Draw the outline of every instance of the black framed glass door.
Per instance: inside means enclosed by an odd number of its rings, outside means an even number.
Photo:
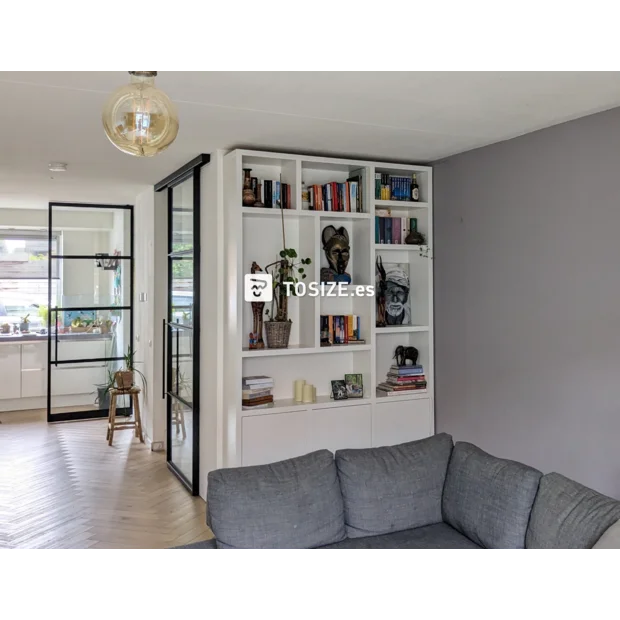
[[[168,227],[168,302],[167,315],[163,322],[164,340],[164,395],[167,400],[167,461],[169,467],[194,496],[199,494],[199,475],[200,335],[200,168],[209,162],[209,155],[202,155],[154,187],[158,191],[167,191]]]
[[[125,353],[133,343],[133,299],[134,281],[133,258],[133,207],[129,205],[105,205],[62,203],[49,203],[48,220],[49,245],[47,335],[47,421],[52,422],[107,417],[109,406],[109,390],[115,372],[122,367]],[[130,402],[119,403],[121,415],[130,413]]]

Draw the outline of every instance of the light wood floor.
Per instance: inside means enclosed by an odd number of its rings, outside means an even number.
[[[167,548],[213,537],[205,522],[205,503],[199,498],[191,497],[182,485],[167,469],[164,453],[154,453],[138,441],[131,430],[116,431],[113,446],[109,447],[106,441],[106,421],[101,420],[47,425],[44,412],[0,413],[0,548]]]

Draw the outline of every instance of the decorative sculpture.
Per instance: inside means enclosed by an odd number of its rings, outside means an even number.
[[[346,271],[350,256],[349,234],[343,226],[338,229],[331,225],[323,229],[322,236],[323,248],[330,267],[321,268],[321,282],[340,282],[348,284],[351,283],[351,276]]]
[[[263,334],[263,310],[266,302],[251,302],[253,318],[253,329],[249,336],[249,349],[263,349],[265,345],[262,334]],[[258,272],[262,272],[262,270],[256,262],[253,262],[251,268],[251,273],[254,274]]]
[[[412,365],[416,365],[418,360],[419,352],[415,347],[411,346],[405,347],[400,345],[395,348],[394,360],[395,358],[398,366],[407,366],[407,360],[411,360]]]
[[[376,327],[386,327],[386,320],[385,316],[386,312],[386,304],[385,293],[387,288],[386,281],[386,273],[382,263],[382,259],[379,254],[376,258],[377,288],[375,292],[377,302]]]
[[[243,193],[242,202],[244,206],[255,206],[256,198],[252,189],[251,184],[251,175],[250,177],[251,169],[243,169],[244,174],[244,178]]]

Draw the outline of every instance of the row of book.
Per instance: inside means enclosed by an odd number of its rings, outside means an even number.
[[[396,176],[388,174],[375,173],[375,198],[381,200],[393,200],[415,202],[419,201],[419,188],[416,178],[416,173],[412,177],[400,176]]]
[[[362,213],[363,209],[361,183],[357,180],[350,180],[344,183],[331,182],[323,185],[310,185],[307,190],[309,203],[308,207],[310,210],[325,211],[353,212]]]
[[[256,206],[262,206],[266,208],[277,208],[292,209],[291,185],[275,180],[260,180],[256,177],[251,177],[251,187],[257,202]]]
[[[357,315],[321,315],[320,320],[320,342],[321,346],[326,346],[352,344],[365,344],[365,340],[361,338],[361,317]]]
[[[242,406],[254,408],[260,407],[261,408],[269,407],[273,405],[273,393],[274,383],[273,378],[262,375],[257,376],[248,376],[242,378]]]
[[[402,366],[392,365],[387,375],[386,381],[378,384],[377,389],[383,396],[391,396],[412,394],[427,389],[427,382],[422,365]]]
[[[375,218],[375,243],[380,244],[404,244],[408,233],[417,231],[417,218],[389,217],[376,215]]]

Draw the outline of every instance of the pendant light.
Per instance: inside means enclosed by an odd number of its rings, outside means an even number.
[[[110,96],[103,110],[102,119],[106,134],[112,144],[125,153],[141,157],[151,157],[166,149],[176,138],[179,125],[175,108],[168,96],[154,86],[156,71],[130,71],[131,80],[129,84],[118,89]]]

